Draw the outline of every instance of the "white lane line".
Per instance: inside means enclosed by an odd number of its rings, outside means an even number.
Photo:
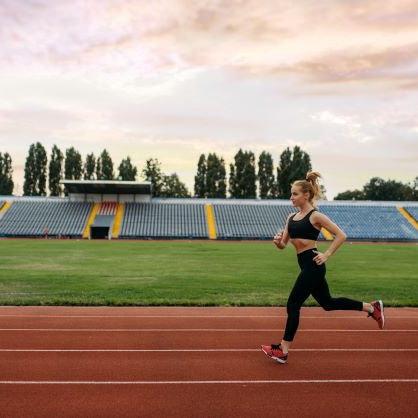
[[[220,315],[154,315],[24,315],[0,314],[0,317],[12,317],[35,318],[287,318],[286,315]],[[364,316],[352,316],[350,317],[328,317],[331,318],[364,318]],[[306,318],[321,318],[323,317],[308,316],[303,317]],[[411,318],[418,318],[418,316]]]
[[[123,309],[142,309],[165,310],[177,309],[192,310],[203,310],[201,309],[216,310],[240,309],[247,310],[271,310],[281,308],[280,306],[217,306],[181,306],[177,305],[169,306],[130,306],[109,306],[105,305],[93,306],[65,306],[53,305],[49,306],[33,305],[23,305],[19,306],[13,305],[1,305],[0,309],[24,309],[28,308],[37,309],[56,309],[60,308],[67,309],[69,308],[74,309],[95,309],[100,310]],[[404,308],[400,307],[398,309],[414,309],[409,307]],[[305,308],[317,308],[313,306],[309,307]]]
[[[29,331],[44,332],[278,332],[280,329],[198,329],[153,329],[105,329],[91,328],[75,329],[29,328],[1,328],[0,332],[14,331],[25,332]],[[408,332],[413,333],[418,331],[417,329],[381,329],[367,330],[345,329],[299,329],[298,332],[373,332]]]
[[[198,306],[186,305],[182,306],[178,305],[166,306],[158,305],[152,306],[142,305],[118,306],[100,305],[96,306],[90,305],[83,306],[81,305],[75,306],[49,305],[51,306],[33,305],[1,305],[0,309],[12,309],[16,310],[23,309],[54,310],[60,309],[89,310],[159,310],[163,311],[168,310],[188,310],[192,311],[209,310],[232,310],[255,311],[268,310],[272,311],[281,309],[285,310],[286,308],[282,306],[205,306]],[[418,308],[405,306],[406,307],[393,307],[391,306],[387,309],[400,310],[416,310]],[[303,306],[303,309],[319,310],[320,306]]]
[[[106,352],[112,353],[115,352],[141,352],[145,353],[162,352],[261,352],[261,349],[250,349],[0,349],[0,352]],[[417,352],[418,348],[399,348],[395,349],[377,348],[376,349],[370,348],[325,348],[319,349],[312,348],[306,349],[292,349],[291,352]]]
[[[0,317],[32,318],[123,318],[195,318],[287,318],[287,315],[213,315],[207,316],[209,315],[24,315],[0,314]],[[349,316],[303,316],[302,314],[301,319],[364,319],[365,315]],[[418,319],[418,316],[397,316],[393,317],[385,315],[386,318],[390,318],[390,320],[397,319]]]
[[[181,385],[224,384],[309,384],[318,384],[331,383],[335,384],[340,383],[418,383],[418,379],[327,379],[321,380],[316,380],[228,380],[223,380],[169,381],[18,381],[8,380],[0,381],[0,384],[5,385]]]

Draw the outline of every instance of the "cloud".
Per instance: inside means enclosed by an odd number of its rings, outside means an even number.
[[[360,127],[360,125],[359,124],[354,122],[352,117],[348,116],[337,115],[329,111],[323,111],[318,113],[311,116],[313,120],[317,120],[326,123],[330,123],[340,125],[347,125],[355,127]]]
[[[418,44],[411,44],[372,53],[368,53],[346,50],[320,56],[315,59],[308,62],[301,62],[290,68],[280,69],[287,72],[303,74],[307,78],[307,82],[324,83],[339,83],[348,82],[352,85],[353,82],[385,82],[386,87],[404,88],[418,81]]]
[[[402,68],[412,64],[418,50],[418,13],[415,1],[363,1],[337,2],[329,1],[317,2],[305,0],[293,4],[287,1],[262,1],[204,0],[200,1],[172,0],[156,2],[125,0],[56,1],[52,2],[44,0],[21,2],[3,0],[0,4],[1,72],[28,69],[59,73],[72,72],[81,74],[99,72],[110,77],[132,80],[144,75],[181,71],[188,68],[227,68],[247,74],[273,76],[286,72],[300,76],[312,83],[347,83],[360,80],[392,80],[395,86],[413,85],[418,75],[415,67],[405,74]]]

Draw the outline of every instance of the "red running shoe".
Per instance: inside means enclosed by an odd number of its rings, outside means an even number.
[[[280,344],[278,345],[273,344],[269,346],[265,345],[261,346],[262,351],[268,356],[274,360],[281,363],[286,363],[287,361],[288,354],[284,354],[283,352]]]
[[[368,316],[370,316],[377,321],[378,325],[380,329],[383,329],[385,321],[384,314],[384,308],[382,300],[376,300],[378,301],[371,302],[371,304],[374,308],[373,313],[368,313]]]

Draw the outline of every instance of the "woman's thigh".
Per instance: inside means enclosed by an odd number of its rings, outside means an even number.
[[[298,306],[300,307],[309,296],[312,292],[312,278],[308,270],[302,270],[296,280],[288,299],[288,305],[294,306]]]

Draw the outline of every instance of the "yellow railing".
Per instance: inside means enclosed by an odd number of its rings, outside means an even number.
[[[83,238],[88,239],[90,234],[90,228],[92,224],[93,223],[98,210],[100,206],[100,203],[95,203],[90,214],[88,221],[83,234]]]
[[[402,207],[398,207],[399,212],[417,229],[418,231],[418,224],[416,220]]]
[[[326,240],[331,241],[333,240],[333,236],[332,235],[327,229],[323,227],[321,230],[322,234],[325,236]]]
[[[11,206],[12,202],[13,201],[6,201],[6,202],[2,207],[0,210],[0,214],[4,214],[8,209]]]
[[[217,240],[216,239],[216,230],[214,214],[212,205],[210,204],[206,204],[205,206],[207,218],[208,225],[209,239]]]
[[[124,209],[124,205],[123,203],[119,203],[117,211],[115,217],[112,232],[112,238],[118,238],[120,230],[121,223],[123,216]]]

